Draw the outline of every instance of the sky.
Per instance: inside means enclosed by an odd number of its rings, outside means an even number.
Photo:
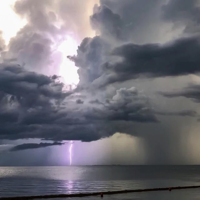
[[[7,0],[0,2],[0,166],[81,165],[118,165],[169,164],[200,164],[200,131],[200,77],[200,0],[70,0]]]

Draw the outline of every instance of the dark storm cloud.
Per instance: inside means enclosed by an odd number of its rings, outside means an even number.
[[[26,67],[32,71],[38,71],[44,68],[44,66],[48,66],[52,64],[53,64],[53,59],[51,56],[53,52],[51,46],[53,45],[53,41],[52,41],[47,37],[43,34],[37,33],[32,32],[31,28],[27,27],[26,27],[18,33],[17,37],[11,40],[10,46],[9,53],[11,53],[17,58],[17,62],[18,62],[25,65]]]
[[[93,100],[92,100],[88,103],[100,105],[105,105],[97,99]]]
[[[51,100],[58,100],[58,101],[62,99],[66,96],[66,95],[67,94],[62,92],[63,87],[63,83],[56,82],[50,77],[32,72],[27,71],[25,70],[21,67],[16,65],[12,65],[8,66],[1,65],[0,68],[0,91],[3,96],[8,96],[9,94],[9,102],[12,103],[16,102],[25,107],[31,108],[32,107],[42,106],[45,107],[49,105]]]
[[[104,38],[105,37],[113,35],[116,38],[121,40],[122,39],[126,41],[134,41],[139,43],[143,43],[148,40],[153,40],[156,30],[160,30],[163,25],[159,20],[159,16],[161,11],[162,5],[167,1],[163,0],[162,1],[158,0],[151,0],[147,1],[143,0],[123,0],[125,1],[117,0],[101,0],[100,5],[98,9],[94,9],[94,16],[96,16],[96,21],[98,25],[97,28],[101,27],[101,32]]]
[[[78,104],[83,104],[85,102],[83,100],[79,99],[77,99],[76,102]]]
[[[198,7],[197,2],[198,4],[197,0],[185,0],[183,1],[179,0],[169,0],[169,2],[164,6],[163,7],[164,12],[164,16],[166,19],[173,20],[188,20],[194,19],[198,20],[198,12],[197,12],[199,8]]]
[[[2,109],[1,108],[0,115],[0,122],[3,124],[7,124],[16,122],[18,119],[18,113],[15,111],[6,111]],[[2,103],[0,103],[1,107],[2,105]]]
[[[163,45],[155,44],[138,45],[134,44],[129,44],[123,45],[114,49],[111,53],[106,56],[106,45],[103,45],[103,40],[99,37],[91,39],[85,39],[80,46],[77,57],[73,58],[76,64],[76,65],[80,67],[80,78],[82,81],[83,77],[88,79],[84,82],[90,82],[96,84],[100,86],[108,84],[119,81],[124,81],[140,77],[140,76],[147,77],[157,77],[178,76],[199,73],[200,71],[200,60],[198,55],[200,50],[200,44],[199,38],[185,38],[174,41]],[[115,61],[113,64],[111,60],[113,56],[118,57],[122,61]],[[83,67],[86,73],[81,73],[82,69]]]
[[[95,6],[90,21],[93,29],[97,32],[98,36],[83,39],[78,49],[77,56],[70,57],[79,68],[78,72],[80,77],[79,94],[72,96],[68,93],[63,92],[64,86],[56,75],[51,77],[27,71],[28,70],[49,74],[54,74],[59,68],[59,63],[52,55],[64,36],[70,31],[77,33],[81,37],[85,36],[86,30],[84,17],[87,10],[85,6],[89,1],[81,2],[77,0],[72,1],[60,0],[56,1],[46,0],[23,0],[16,3],[15,10],[22,17],[26,17],[28,23],[9,44],[9,53],[11,58],[6,59],[10,62],[16,61],[24,65],[25,69],[19,66],[0,66],[0,139],[18,139],[37,138],[55,141],[72,140],[92,141],[111,136],[117,132],[144,137],[150,160],[170,161],[174,149],[176,150],[183,122],[179,119],[183,116],[196,117],[197,113],[191,110],[173,111],[155,111],[147,97],[134,88],[115,88],[114,94],[107,90],[109,83],[122,82],[140,77],[164,77],[185,75],[198,73],[200,68],[199,55],[199,38],[184,38],[167,43],[171,38],[175,38],[170,29],[164,28],[168,22],[180,21],[178,17],[174,17],[176,4],[171,7],[172,1],[163,6],[168,1],[152,0],[100,0],[100,6]],[[186,7],[191,10],[185,15],[192,21],[192,13],[198,14],[189,4],[185,6],[183,2],[180,8],[181,23],[188,23],[185,16],[181,14]],[[51,144],[25,144],[21,146],[14,147],[14,150],[42,147],[57,144],[56,142]],[[178,117],[167,123],[160,120],[158,116],[173,116]],[[104,88],[105,94],[101,95]],[[59,25],[61,20],[63,24]]]
[[[106,6],[105,5],[99,6],[96,5],[94,8],[94,13],[90,18],[92,27],[103,35],[107,35],[108,36],[113,37],[116,39],[125,39],[125,26],[120,16],[120,15],[114,13]]]
[[[43,148],[53,146],[64,145],[64,143],[56,142],[52,143],[40,143],[38,144],[34,143],[30,143],[18,145],[10,149],[10,151],[18,151],[32,149]]]
[[[194,84],[189,86],[188,87],[181,91],[167,92],[160,92],[160,94],[168,98],[181,97],[189,98],[190,99],[194,101],[195,102],[199,103],[200,101],[200,85],[197,84],[197,85]]]
[[[163,15],[168,14],[170,18],[170,12],[164,5],[168,6],[174,1],[168,1],[152,0],[148,1],[144,0],[100,0],[100,6],[94,8],[94,13],[91,18],[92,27],[99,33],[98,42],[100,42],[91,48],[90,42],[97,38],[85,39],[80,46],[85,48],[79,49],[77,57],[74,57],[75,63],[79,67],[81,72],[85,69],[83,73],[79,73],[81,79],[87,86],[94,85],[98,87],[105,86],[104,91],[109,84],[117,82],[120,88],[120,83],[128,80],[137,79],[139,85],[148,88],[153,91],[156,88],[148,80],[148,86],[145,85],[145,78],[161,77],[167,81],[167,78],[199,73],[200,69],[199,55],[200,49],[198,37],[182,38],[183,34],[181,29],[175,33],[173,32],[179,29],[172,26],[173,24],[177,24],[175,18],[169,21]],[[152,123],[148,125],[145,123],[141,125],[132,125],[132,132],[134,129],[134,135],[139,135],[144,139],[147,156],[147,162],[152,164],[159,163],[177,163],[177,160],[186,160],[187,155],[191,155],[187,151],[185,146],[182,147],[183,141],[182,136],[184,132],[188,134],[191,122],[198,116],[197,112],[189,109],[188,110],[180,109],[180,111],[175,111],[167,101],[162,103],[167,107],[161,111],[150,110],[152,114],[161,118],[159,123]],[[89,102],[97,107],[108,106],[110,101],[95,99]],[[115,126],[116,130],[129,133],[131,126],[126,122],[122,128]],[[89,51],[97,53],[98,56],[87,56]],[[186,26],[188,18],[184,16],[186,20],[182,20],[182,26]],[[185,2],[179,1],[181,5],[177,10],[184,6]],[[171,84],[166,83],[163,87],[167,88]],[[123,105],[118,104],[118,108],[122,107],[126,111]],[[160,83],[162,89],[163,81],[157,81]],[[192,27],[192,22],[186,28]],[[185,9],[190,9],[190,7],[186,5]],[[119,119],[121,115],[115,114]],[[190,13],[192,18],[193,9]],[[138,79],[142,77],[142,82]],[[126,116],[131,117],[128,113]],[[166,116],[163,120],[162,116]]]
[[[79,68],[78,72],[79,74],[80,81],[79,85],[82,87],[86,86],[86,87],[96,80],[104,74],[106,69],[105,69],[104,65],[109,49],[109,47],[107,43],[101,37],[97,36],[93,38],[85,38],[80,45],[77,52],[78,56],[70,57],[75,63]]]
[[[200,48],[199,38],[184,38],[168,44],[162,45],[152,44],[142,45],[128,44],[117,48],[113,51],[113,55],[122,57],[123,61],[116,64],[112,66],[115,72],[120,74],[119,75],[126,80],[130,78],[137,77],[140,75],[144,75],[148,77],[158,77],[175,76],[191,74],[198,73],[200,70],[199,66],[200,62],[198,55]]]
[[[89,122],[104,122],[108,121],[112,123],[112,122],[117,121],[122,121],[145,122],[150,123],[154,122],[158,122],[152,111],[150,103],[148,102],[148,98],[141,94],[134,88],[126,89],[127,88],[122,88],[118,90],[117,90],[114,96],[110,99],[104,99],[102,103],[100,100],[90,101],[90,105],[85,109],[81,112],[79,114],[80,117],[82,115],[85,120]]]
[[[129,1],[131,0],[122,1],[102,0],[99,6],[94,6],[94,12],[90,19],[93,28],[101,33],[100,37],[89,38],[85,38],[81,44],[78,51],[78,55],[74,61],[79,68],[80,86],[93,82],[98,86],[105,85],[112,82],[129,80],[139,75],[151,76],[152,77],[181,75],[198,72],[194,65],[198,65],[198,60],[193,60],[196,54],[199,49],[199,45],[195,45],[193,41],[178,41],[170,47],[161,46],[152,44],[138,46],[133,44],[122,46],[115,49],[113,55],[110,55],[111,50],[117,45],[110,42],[104,38],[118,39],[122,38],[128,41],[132,40],[131,35],[135,36],[138,31],[138,27],[147,27],[147,24],[152,24],[158,17],[160,12],[170,13],[173,6],[174,10],[176,6],[170,2],[163,7],[166,1],[150,0],[152,1]],[[66,33],[66,29],[65,25],[59,28],[53,24],[58,18],[55,13],[50,11],[55,2],[51,1],[24,1],[16,2],[15,8],[16,12],[22,16],[24,16],[28,19],[28,23],[10,43],[10,52],[17,55],[19,62],[25,64],[33,70],[37,69],[39,70],[46,66],[54,66],[55,62],[52,56],[53,51],[52,46],[59,37]],[[122,58],[124,61],[113,65],[112,61],[116,62],[116,57]],[[66,10],[70,6],[65,2],[59,0],[58,5],[66,5]],[[57,14],[62,17],[66,16],[60,8]],[[183,70],[181,72],[180,67],[182,58],[184,58]],[[145,30],[139,30],[138,38],[143,33],[147,34]],[[181,49],[183,45],[184,54],[181,58],[179,46]],[[185,69],[187,64],[190,65],[192,63],[192,69]],[[195,54],[190,60],[190,50]],[[186,50],[187,44],[191,49]],[[177,53],[177,60],[173,57]],[[170,51],[174,53],[170,56]],[[166,57],[167,62],[163,61]],[[74,6],[79,4],[75,2]],[[150,33],[147,35],[156,35]],[[134,61],[134,66],[131,65]]]
[[[192,110],[182,110],[184,111],[179,111],[175,112],[174,110],[174,112],[162,111],[155,111],[155,114],[159,115],[168,116],[175,116],[190,117],[196,117],[198,115],[197,112],[196,112]]]
[[[117,82],[121,82],[141,77],[161,77],[178,76],[199,73],[199,61],[198,53],[200,49],[199,41],[199,37],[186,37],[178,39],[165,43],[158,42],[158,33],[162,33],[163,27],[168,26],[167,21],[162,19],[168,17],[164,15],[171,16],[174,23],[177,20],[172,15],[184,16],[187,20],[187,12],[191,19],[197,19],[195,11],[193,16],[193,11],[197,9],[194,1],[185,1],[182,4],[180,0],[170,1],[164,1],[152,0],[147,2],[143,0],[135,0],[134,2],[130,0],[121,1],[105,0],[101,0],[99,6],[94,6],[94,12],[90,19],[93,28],[99,33],[99,37],[89,38],[85,38],[80,45],[77,57],[72,57],[79,69],[80,85],[86,84],[87,87],[91,83],[98,87],[104,86],[111,83]],[[154,37],[157,35],[157,39],[145,38],[146,35]],[[141,45],[140,39],[148,41]],[[155,41],[158,43],[149,43],[149,41]],[[127,41],[125,45],[121,40]],[[179,14],[174,11],[179,10]],[[186,8],[186,14],[183,13]]]
[[[157,120],[154,115],[152,111],[149,103],[147,98],[141,94],[134,88],[132,88],[128,89],[122,88],[118,90],[116,94],[108,104],[108,106],[106,106],[107,110],[111,112],[112,114],[111,120],[112,119],[117,120],[121,120],[143,122],[157,122]]]
[[[122,129],[126,123],[131,122],[152,123],[157,121],[156,117],[155,117],[147,98],[141,94],[134,88],[118,90],[111,99],[108,99],[99,106],[89,104],[77,103],[77,99],[74,102],[67,98],[71,93],[63,92],[63,84],[57,81],[58,76],[49,77],[32,72],[29,72],[19,66],[1,66],[0,71],[0,106],[0,121],[1,119],[0,136],[1,139],[14,139],[37,138],[48,139],[56,141],[67,140],[81,140],[86,141],[97,140],[103,137],[107,137]],[[126,130],[132,135],[132,126],[127,125]]]
[[[169,21],[175,24],[176,25],[180,25],[184,27],[184,31],[187,33],[198,33],[199,35],[200,27],[200,14],[199,1],[197,0],[183,0],[185,1],[179,0],[171,0],[164,6],[163,7],[163,19],[167,21]]]
[[[7,139],[14,137],[15,139],[19,138],[23,138],[23,132],[32,132],[37,130],[37,128],[32,126],[33,127],[24,125],[32,119],[32,124],[35,124],[34,121],[43,121],[47,120],[45,117],[45,113],[49,118],[53,118],[51,112],[56,112],[56,108],[63,100],[69,94],[62,91],[63,87],[63,84],[58,82],[50,77],[32,72],[27,71],[21,67],[16,65],[10,65],[6,66],[2,64],[0,67],[0,110],[1,134],[2,138],[6,137]],[[30,117],[35,115],[35,119],[34,119]],[[36,137],[42,137],[37,135]],[[47,111],[49,112],[47,115]]]
[[[99,33],[99,37],[85,38],[80,45],[77,57],[71,57],[79,68],[80,84],[82,87],[87,86],[91,83],[96,86],[101,86],[118,81],[123,81],[134,78],[134,74],[123,67],[127,74],[119,72],[112,66],[126,55],[115,55],[111,53],[117,46],[124,51],[123,47],[124,41],[128,42],[134,46],[138,43],[144,42],[144,35],[150,37],[151,36],[155,37],[156,33],[162,32],[158,29],[161,27],[162,22],[158,20],[160,16],[161,9],[165,2],[165,1],[152,0],[147,2],[143,0],[135,0],[134,2],[130,0],[121,1],[101,0],[99,6],[94,6],[94,12],[90,19],[92,27]],[[151,50],[151,45],[153,51],[155,44],[149,44],[149,53]],[[146,46],[139,45],[138,49],[144,50]],[[153,41],[153,38],[149,39],[149,41]],[[128,73],[131,77],[126,77]],[[159,47],[157,51],[163,48]],[[120,63],[123,65],[127,63]],[[141,63],[135,63],[138,65]],[[148,40],[146,37],[145,41]]]

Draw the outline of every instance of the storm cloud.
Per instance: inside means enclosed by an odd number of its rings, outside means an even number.
[[[44,75],[31,72],[27,71],[18,65],[10,65],[6,66],[2,65],[0,67],[0,90],[2,94],[1,100],[4,97],[9,97],[9,104],[16,103],[20,104],[24,107],[32,108],[41,106],[46,107],[51,104],[50,100],[62,100],[67,94],[62,92],[63,84],[55,81],[54,77],[48,77]]]
[[[162,111],[158,111],[156,112],[155,110],[155,114],[159,115],[168,116],[181,116],[185,117],[183,116],[188,117],[196,117],[198,115],[197,112],[190,110],[184,110],[182,111],[176,112]]]
[[[16,1],[14,6],[14,10],[22,19],[26,19],[26,25],[18,32],[16,36],[12,38],[8,45],[8,49],[3,57],[4,60],[9,59],[16,59],[17,64],[24,65],[29,70],[45,74],[52,75],[59,72],[58,68],[62,61],[62,57],[61,53],[57,50],[60,44],[70,36],[74,38],[78,41],[82,40],[86,36],[93,34],[93,32],[90,26],[89,16],[92,11],[92,5],[95,4],[96,0],[90,0],[86,2],[82,5],[77,0],[72,3],[68,1],[62,0],[55,1],[49,0],[37,0],[33,1],[25,0],[20,1]]]
[[[158,92],[165,97],[169,98],[180,97],[184,97],[190,99],[195,102],[198,103],[200,102],[200,85],[198,84],[194,84],[190,85],[181,91],[164,92]]]
[[[27,71],[23,68],[19,66],[3,66],[0,71],[1,77],[0,81],[1,85],[0,89],[1,93],[1,102],[0,116],[1,122],[0,135],[1,139],[11,139],[40,138],[54,140],[82,140],[86,141],[95,140],[112,135],[119,129],[122,120],[122,124],[129,121],[148,123],[157,122],[157,120],[146,97],[141,94],[134,88],[117,90],[112,98],[108,99],[99,106],[90,104],[85,105],[81,99],[70,100],[70,96],[76,91],[68,92],[63,89],[64,85],[57,79],[60,77],[54,76],[50,77],[32,72]],[[119,124],[117,125],[117,120]]]
[[[34,138],[53,141],[53,143],[35,143],[18,145],[10,151],[15,151],[49,146],[62,145],[63,140],[77,140],[89,142],[109,137],[118,132],[140,137],[144,140],[148,163],[153,163],[157,161],[164,163],[170,162],[174,159],[172,150],[179,146],[179,153],[182,153],[182,133],[186,131],[190,132],[190,124],[193,128],[199,113],[197,104],[191,106],[185,98],[182,103],[178,103],[174,97],[185,97],[197,103],[200,103],[199,85],[191,85],[184,89],[183,85],[193,80],[188,76],[200,73],[200,63],[199,54],[200,50],[199,31],[199,9],[196,1],[190,0],[161,0],[99,0],[101,1],[89,0],[82,2],[78,0],[71,1],[63,0],[54,1],[50,0],[22,0],[15,3],[14,10],[19,16],[26,19],[27,23],[10,41],[6,49],[4,41],[0,39],[0,51],[2,55],[0,67],[0,139],[5,140],[32,139]],[[69,91],[60,76],[61,54],[58,50],[59,45],[66,40],[68,36],[72,37],[79,44],[76,55],[66,55],[78,68],[79,82],[76,89]],[[162,91],[162,95],[158,95],[157,91]],[[179,89],[172,91],[173,86]]]
[[[142,77],[142,78],[147,77],[147,78],[160,77],[180,76],[199,73],[200,71],[200,60],[198,54],[200,50],[200,44],[199,38],[185,38],[174,41],[163,45],[159,44],[148,44],[144,45],[128,44],[115,48],[107,57],[102,55],[106,52],[104,49],[103,54],[99,51],[102,47],[103,42],[100,38],[98,39],[99,43],[93,43],[96,45],[88,44],[85,48],[81,48],[85,43],[84,41],[79,49],[77,57],[74,58],[76,65],[81,67],[86,66],[91,66],[88,70],[90,79],[88,81],[99,86],[103,86],[115,82],[121,82]],[[118,57],[119,61],[115,61],[112,64],[112,57]],[[98,49],[98,57],[96,60],[95,53]],[[94,38],[89,41],[93,42],[98,38]],[[107,61],[103,62],[104,61],[106,57]]]
[[[190,0],[192,1],[187,0],[183,1],[179,0],[170,0],[167,4],[163,6],[163,19],[169,22],[172,22],[175,26],[180,27],[181,27],[184,29],[184,33],[188,35],[195,34],[199,34],[200,28],[199,24],[200,20],[200,16],[199,12],[200,10],[199,5],[199,1],[197,0]]]
[[[51,146],[57,146],[65,144],[63,143],[55,142],[53,143],[40,143],[38,144],[34,143],[30,143],[18,145],[10,149],[10,151],[18,151],[32,149],[43,148]]]
[[[120,15],[113,13],[111,9],[110,9],[106,6],[105,5],[99,6],[96,5],[94,8],[94,13],[90,18],[92,27],[98,32],[102,34],[102,35],[106,35],[114,38],[117,39],[125,40],[125,25],[122,20]]]
[[[199,73],[199,64],[198,53],[200,49],[199,40],[199,36],[192,34],[185,34],[184,30],[180,31],[182,28],[178,31],[179,37],[176,36],[176,30],[173,26],[176,20],[170,13],[174,11],[175,16],[176,12],[180,13],[180,19],[183,15],[187,19],[185,12],[189,15],[191,20],[198,19],[193,14],[193,10],[199,10],[195,1],[186,1],[180,6],[178,6],[181,2],[177,0],[173,1],[162,1],[152,0],[147,2],[135,0],[134,2],[129,0],[123,1],[102,0],[99,5],[94,5],[94,13],[90,18],[93,29],[100,35],[92,38],[85,38],[80,45],[77,52],[77,56],[70,57],[79,69],[80,85],[88,87],[91,83],[96,87],[102,87],[117,82],[122,82],[139,78],[173,77]],[[163,32],[165,38],[159,39],[157,35]],[[167,39],[168,32],[171,32],[172,39]],[[187,27],[188,20],[182,23]],[[154,37],[156,34],[157,38],[147,38],[144,36]],[[171,17],[170,25],[167,16]],[[167,26],[169,30],[164,31]],[[180,11],[186,8],[184,12]],[[142,37],[142,43],[140,39]]]
[[[113,55],[122,57],[123,61],[113,65],[114,71],[119,74],[120,77],[124,77],[124,81],[125,80],[143,75],[149,77],[155,77],[176,76],[199,73],[200,69],[199,67],[200,61],[198,55],[200,49],[199,38],[185,38],[163,45],[150,44],[144,45],[138,45],[130,44],[122,46],[117,48],[113,51]]]

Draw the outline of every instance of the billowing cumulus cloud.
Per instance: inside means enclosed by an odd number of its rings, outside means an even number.
[[[112,136],[115,132],[119,132],[140,137],[144,140],[144,148],[148,154],[147,162],[152,163],[158,160],[164,163],[173,160],[171,150],[179,146],[182,152],[181,139],[181,133],[189,127],[198,118],[198,109],[186,101],[177,104],[176,98],[169,99],[164,97],[188,97],[196,102],[200,100],[198,93],[199,86],[191,86],[182,91],[183,84],[188,84],[191,80],[188,75],[200,73],[200,61],[199,56],[200,48],[198,27],[199,21],[197,1],[187,0],[183,2],[179,0],[133,0],[102,0],[98,1],[88,0],[83,3],[78,0],[71,1],[65,0],[54,1],[50,0],[22,0],[15,3],[14,10],[19,16],[26,19],[27,23],[10,42],[5,52],[4,40],[0,40],[0,51],[3,51],[0,68],[0,138],[10,140],[35,138],[54,141],[53,143],[25,144],[14,147],[13,151],[32,148],[61,145],[63,140],[71,140],[92,141]],[[78,68],[79,82],[76,89],[69,92],[59,75],[63,55],[57,49],[68,36],[72,37],[79,44],[76,55],[64,55],[73,61]],[[172,88],[173,85],[180,89],[175,92],[164,93],[168,88]],[[162,91],[162,95],[158,95],[156,91]]]
[[[86,88],[92,83],[96,81],[100,78],[103,77],[106,72],[105,60],[108,59],[109,49],[110,48],[108,44],[107,44],[105,40],[98,36],[97,36],[93,38],[85,38],[80,45],[77,52],[77,56],[71,57],[70,57],[75,63],[79,68],[79,71],[78,71],[80,79],[80,84],[79,82],[80,87],[86,87]]]
[[[112,135],[125,124],[130,121],[135,122],[152,123],[157,122],[157,120],[146,97],[141,94],[134,88],[117,90],[116,94],[111,98],[106,100],[99,106],[92,106],[91,102],[85,105],[83,100],[79,99],[75,100],[70,100],[70,96],[74,92],[65,92],[63,89],[63,84],[58,81],[56,76],[50,77],[32,72],[29,72],[19,66],[6,66],[1,68],[1,98],[0,121],[1,119],[0,135],[1,139],[17,139],[40,138],[50,140],[81,140],[88,141],[95,140]],[[131,135],[131,128],[129,132]]]
[[[158,44],[146,44],[144,45],[128,44],[120,46],[109,52],[109,48],[104,45],[104,41],[98,37],[99,38],[87,39],[90,42],[83,41],[79,49],[77,57],[73,58],[75,61],[77,66],[80,66],[80,71],[81,73],[82,68],[86,69],[85,71],[90,74],[83,74],[88,77],[87,82],[93,83],[99,86],[103,86],[114,82],[130,80],[131,79],[135,79],[139,77],[157,77],[178,76],[199,73],[200,71],[200,60],[198,55],[200,48],[199,38],[185,38],[162,45]],[[117,57],[119,61],[112,61]],[[83,75],[80,73],[80,78]]]
[[[94,7],[94,13],[90,18],[92,27],[99,33],[99,37],[85,38],[79,47],[77,56],[71,58],[79,68],[80,84],[82,87],[85,83],[87,85],[92,83],[94,86],[101,87],[114,82],[121,82],[142,77],[161,77],[178,76],[199,73],[199,61],[198,57],[199,47],[199,36],[183,37],[184,33],[180,39],[173,38],[167,42],[161,42],[157,40],[149,39],[144,45],[138,40],[128,36],[130,34],[135,36],[134,32],[139,28],[137,27],[145,26],[147,21],[151,19],[150,23],[159,34],[161,32],[159,24],[153,25],[154,20],[148,17],[148,13],[158,13],[163,26],[168,24],[163,18],[166,13],[171,13],[166,8],[170,6],[171,2],[163,1],[151,1],[151,5],[142,1],[128,1],[118,2],[118,6],[114,6],[114,1],[103,0],[100,5]],[[129,12],[124,8],[132,8],[137,9],[136,12]],[[141,15],[140,9],[146,10],[145,15]],[[145,35],[156,35],[149,32]],[[152,3],[157,7],[153,9]],[[140,30],[140,37],[142,32],[145,32]],[[171,32],[173,32],[173,28],[171,28]],[[155,44],[151,42],[155,40]],[[157,14],[156,15],[156,19],[158,18]],[[192,3],[188,3],[194,6]]]
[[[123,1],[119,0],[100,0],[100,7],[106,7],[110,9],[113,14],[106,18],[106,15],[108,15],[108,12],[101,12],[99,18],[100,16],[99,22],[101,22],[101,26],[106,28],[106,26],[109,23],[113,29],[107,27],[111,32],[109,33],[115,35],[120,32],[118,39],[122,38],[126,41],[133,41],[138,44],[143,44],[149,42],[155,42],[160,41],[164,39],[162,33],[165,33],[165,37],[168,37],[168,33],[165,32],[169,28],[167,24],[165,24],[161,18],[162,11],[162,7],[166,4],[167,0],[158,1],[160,0],[152,0],[148,1],[142,0],[134,0],[136,1],[128,0]],[[95,14],[96,14],[98,10],[95,10]],[[114,33],[113,30],[118,30]],[[103,17],[107,19],[103,20]],[[104,37],[108,37],[105,35],[104,33]],[[115,28],[112,27],[115,26]]]
[[[9,50],[4,57],[7,58],[16,58],[18,64],[23,64],[28,69],[32,71],[37,71],[41,72],[45,74],[49,74],[58,73],[62,55],[57,50],[58,46],[69,36],[70,36],[79,42],[83,37],[92,35],[93,32],[90,26],[89,17],[92,11],[92,7],[96,2],[96,0],[90,0],[83,4],[76,0],[72,3],[69,1],[60,0],[56,1],[48,0],[35,1],[23,0],[21,1],[16,1],[14,8],[15,12],[22,18],[26,19],[27,22],[25,26],[17,33],[16,37],[12,38],[9,44]]]
[[[116,39],[121,39],[121,40],[126,38],[125,35],[125,25],[122,20],[120,16],[120,15],[114,13],[106,6],[105,5],[99,6],[96,5],[94,8],[94,13],[90,18],[92,27],[99,33],[103,34],[101,35],[106,35],[112,37],[113,37]]]
[[[62,92],[63,84],[55,81],[54,77],[48,77],[44,75],[31,72],[24,70],[22,67],[14,65],[9,65],[7,66],[1,66],[0,71],[0,85],[1,83],[0,90],[2,95],[1,99],[8,98],[10,104],[17,104],[25,108],[43,107],[47,107],[52,104],[51,100],[58,100],[62,100],[67,94]]]

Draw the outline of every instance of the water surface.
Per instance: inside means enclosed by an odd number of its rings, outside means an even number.
[[[53,194],[70,194],[75,193],[98,192],[131,189],[139,189],[159,187],[185,186],[188,185],[200,185],[200,166],[84,166],[78,167],[0,167],[0,197],[17,196],[46,195]],[[104,199],[181,199],[200,199],[200,189],[192,189],[188,190],[184,190],[168,192],[164,191],[158,192],[138,193],[122,195],[105,196]],[[99,199],[99,197],[86,197],[89,199]],[[75,198],[78,199],[85,199],[87,198]]]

